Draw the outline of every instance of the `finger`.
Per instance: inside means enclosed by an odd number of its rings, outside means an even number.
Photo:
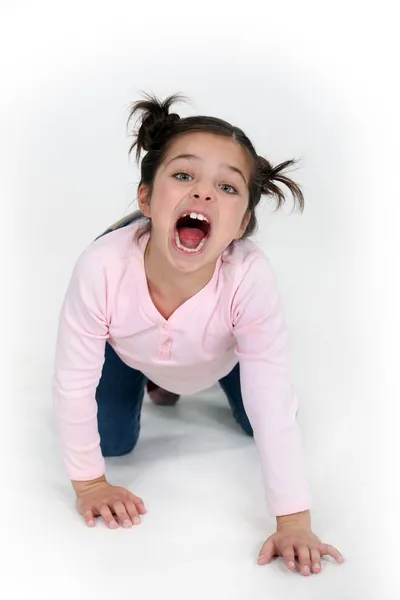
[[[259,554],[258,561],[259,564],[267,564],[272,558],[275,554],[275,547],[274,542],[272,537],[270,537],[264,544]]]
[[[137,503],[138,511],[139,513],[143,514],[147,513],[147,510],[144,504],[142,503]]]
[[[308,546],[304,544],[302,544],[297,547],[297,553],[300,565],[300,570],[302,574],[306,576],[310,575],[311,571],[311,565],[310,550]]]
[[[114,518],[108,505],[104,504],[100,506],[99,511],[100,515],[102,516],[106,523],[108,527],[114,529],[118,527],[118,523],[117,522]]]
[[[130,527],[132,526],[132,522],[128,514],[124,504],[122,501],[118,500],[113,503],[113,509],[119,520],[120,524],[124,527]]]
[[[281,551],[286,566],[289,570],[294,571],[296,570],[295,557],[294,549],[293,545],[288,545],[284,547],[283,547]]]
[[[140,524],[141,522],[140,516],[139,516],[137,507],[133,501],[128,499],[125,503],[126,508],[130,517],[132,522],[135,524]]]
[[[321,572],[321,557],[318,548],[311,548],[310,552],[312,565],[312,572],[317,573]]]
[[[95,521],[92,510],[90,509],[86,509],[88,510],[85,510],[82,516],[84,517],[85,521],[87,526],[92,527],[96,526],[95,525]]]
[[[130,499],[133,501],[136,506],[139,513],[144,514],[147,512],[144,502],[141,498],[135,495],[130,492],[129,495]]]
[[[343,563],[345,559],[344,558],[342,554],[335,548],[332,546],[328,544],[320,544],[319,548],[321,555],[328,555],[335,559],[338,563]]]

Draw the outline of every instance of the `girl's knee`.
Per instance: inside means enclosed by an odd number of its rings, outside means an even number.
[[[243,411],[239,413],[238,412],[234,412],[234,417],[236,421],[241,428],[248,436],[253,437],[254,437],[253,429],[248,418],[246,413]]]
[[[254,433],[252,428],[250,424],[246,425],[242,424],[242,428],[243,430],[248,436],[253,437],[254,437]]]
[[[117,441],[101,441],[100,444],[102,454],[104,458],[109,457],[116,457],[126,455],[133,451],[138,442],[139,434],[134,439],[130,440],[129,443],[122,444]]]

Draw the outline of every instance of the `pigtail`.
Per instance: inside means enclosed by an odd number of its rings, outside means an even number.
[[[137,101],[131,105],[126,127],[128,128],[129,123],[133,116],[138,112],[140,113],[135,125],[140,121],[140,126],[137,131],[133,131],[134,141],[129,149],[128,156],[136,146],[136,160],[138,164],[142,150],[146,151],[158,149],[162,144],[164,136],[171,128],[176,121],[180,120],[180,116],[174,113],[169,114],[169,108],[173,103],[181,101],[186,101],[186,97],[176,94],[167,97],[163,102],[159,100],[154,96],[144,93],[147,100]]]
[[[281,163],[274,167],[264,157],[258,156],[258,172],[256,175],[256,183],[261,189],[261,194],[264,195],[275,197],[277,201],[277,210],[285,203],[286,198],[284,193],[276,183],[277,182],[286,186],[290,191],[294,200],[295,208],[297,205],[302,213],[304,209],[304,196],[300,186],[282,172],[288,167],[295,164],[295,160],[288,160]]]

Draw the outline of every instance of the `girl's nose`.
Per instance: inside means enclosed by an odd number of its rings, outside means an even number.
[[[211,201],[212,197],[208,195],[207,197],[206,195],[204,199],[207,201]],[[193,197],[197,199],[201,198],[200,197],[200,195],[196,193],[192,195],[194,196]]]

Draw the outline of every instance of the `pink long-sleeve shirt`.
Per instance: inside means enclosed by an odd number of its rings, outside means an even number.
[[[126,364],[139,370],[160,387],[179,394],[192,394],[210,387],[230,372],[239,360],[243,403],[254,432],[254,438],[260,456],[268,509],[272,517],[310,509],[310,498],[301,435],[296,419],[298,402],[290,381],[288,335],[276,279],[268,259],[252,241],[244,240],[237,243],[232,254],[225,252],[219,258],[212,278],[204,288],[183,304],[166,320],[155,307],[149,295],[144,266],[144,252],[148,239],[148,234],[137,243],[134,239],[138,221],[95,240],[79,257],[75,265],[63,303],[59,321],[54,372],[52,382],[54,412],[65,464],[70,479],[79,481],[97,478],[105,473],[105,462],[100,449],[95,393],[102,373],[106,340]]]

